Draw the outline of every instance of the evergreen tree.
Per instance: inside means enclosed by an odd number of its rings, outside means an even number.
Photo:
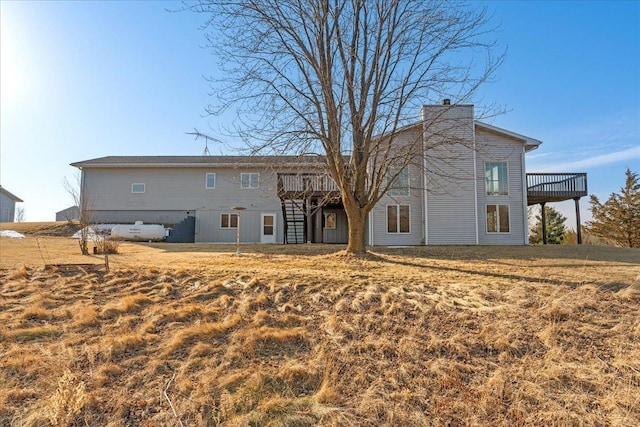
[[[593,221],[587,223],[588,230],[592,234],[603,238],[607,241],[617,246],[636,248],[640,248],[640,176],[627,168],[626,173],[626,182],[620,193],[611,193],[608,200],[602,204],[595,195],[590,195],[591,210],[593,217]]]
[[[565,224],[566,218],[552,207],[545,206],[547,241],[548,244],[562,244],[566,230]],[[542,231],[542,217],[540,211],[535,217],[535,224],[530,230],[529,243],[534,244],[543,244]]]

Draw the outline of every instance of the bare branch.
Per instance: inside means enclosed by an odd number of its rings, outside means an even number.
[[[208,110],[213,114],[234,108],[237,115],[234,132],[242,138],[253,153],[285,154],[316,153],[325,156],[327,169],[339,187],[350,224],[359,223],[389,189],[394,177],[388,173],[402,166],[430,167],[429,172],[452,181],[451,168],[439,167],[442,160],[454,165],[459,148],[475,149],[468,139],[455,137],[456,132],[448,132],[455,124],[447,110],[423,125],[423,132],[435,135],[431,142],[418,138],[399,146],[396,142],[411,123],[419,123],[417,112],[423,104],[446,98],[454,98],[457,104],[469,104],[480,85],[489,81],[504,58],[504,54],[494,55],[496,43],[491,37],[490,16],[486,10],[458,2],[411,0],[202,0],[194,4],[185,3],[186,8],[207,15],[206,37],[223,70],[222,78],[210,78],[214,103]],[[434,153],[441,157],[432,162],[429,158]],[[355,250],[364,251],[363,240]]]

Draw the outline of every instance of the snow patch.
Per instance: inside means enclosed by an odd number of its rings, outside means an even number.
[[[13,238],[25,238],[25,236],[15,231],[11,230],[3,230],[1,231],[0,232],[0,236],[4,237]]]
[[[104,239],[110,237],[111,229],[117,224],[96,224],[94,225],[88,226],[78,231],[72,235],[72,239],[81,239],[83,231],[87,233],[86,235],[88,240],[99,241]]]

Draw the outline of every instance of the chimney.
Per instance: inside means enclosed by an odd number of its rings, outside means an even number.
[[[447,98],[442,100],[442,105],[449,106],[447,105],[451,105],[451,100]]]

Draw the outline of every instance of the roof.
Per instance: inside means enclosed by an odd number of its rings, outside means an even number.
[[[173,167],[177,166],[186,167],[209,167],[214,166],[221,167],[252,166],[270,166],[277,165],[300,166],[304,165],[317,166],[321,166],[325,164],[324,157],[320,156],[108,156],[99,158],[71,163],[71,166],[81,168],[126,167]]]
[[[532,138],[528,137],[524,135],[513,132],[508,130],[484,123],[476,121],[475,124],[478,127],[483,128],[489,131],[509,136],[516,139],[523,141],[525,144],[525,151],[530,151],[536,149],[543,142]]]
[[[79,207],[75,205],[56,212],[56,214],[59,214],[74,211],[79,211]]]
[[[543,142],[536,139],[501,128],[478,121],[474,121],[475,126],[489,131],[495,133],[501,134],[518,140],[525,144],[525,151],[530,151],[536,149]],[[396,134],[410,130],[422,125],[422,121],[418,121],[398,128],[395,132]],[[379,135],[376,137],[384,136],[384,135]]]
[[[4,188],[0,185],[0,193],[13,200],[16,202],[23,202],[23,200],[13,194]]]

